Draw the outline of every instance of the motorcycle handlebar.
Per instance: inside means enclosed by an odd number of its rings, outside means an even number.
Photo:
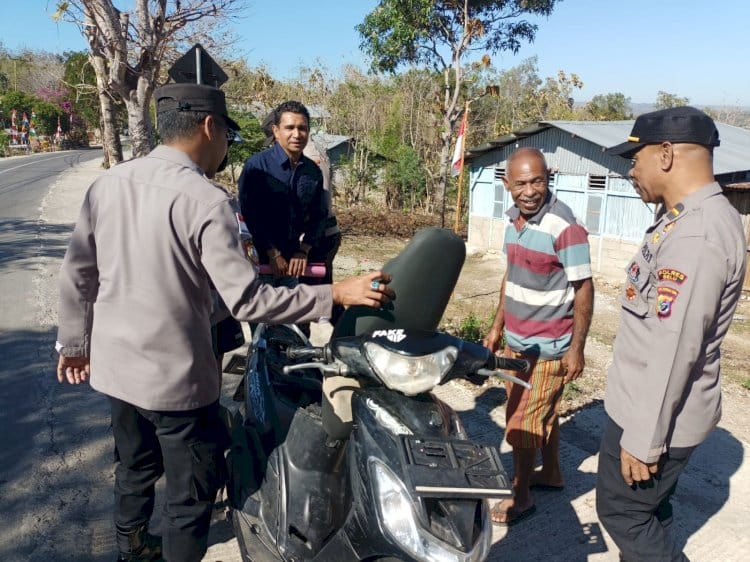
[[[286,356],[290,359],[302,359],[306,360],[313,359],[323,359],[323,348],[319,347],[290,347],[286,349]]]
[[[487,368],[494,370],[499,369],[523,372],[529,371],[530,366],[530,361],[523,359],[519,359],[500,357],[492,354],[487,362]]]
[[[532,389],[532,385],[530,383],[504,372],[485,369],[478,369],[477,374],[484,376],[495,376],[511,382],[518,385],[522,386],[530,390]]]

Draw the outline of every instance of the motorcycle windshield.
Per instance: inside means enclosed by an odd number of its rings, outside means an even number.
[[[420,230],[399,254],[384,265],[383,271],[393,276],[390,285],[397,297],[380,310],[361,306],[349,307],[336,325],[332,338],[356,336],[376,330],[397,328],[432,331],[437,329],[455,286],[465,259],[466,249],[462,238],[449,230],[433,227]]]

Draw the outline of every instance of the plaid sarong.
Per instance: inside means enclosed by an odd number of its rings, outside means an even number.
[[[522,358],[531,362],[531,367],[528,373],[513,373],[519,378],[532,383],[532,391],[506,381],[507,402],[506,407],[506,440],[513,448],[541,448],[546,442],[555,421],[564,386],[564,374],[561,359],[549,360],[530,357],[506,347],[504,355],[507,357]]]

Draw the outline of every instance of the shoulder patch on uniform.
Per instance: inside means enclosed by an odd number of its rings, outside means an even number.
[[[628,272],[628,277],[633,283],[637,283],[639,279],[640,275],[640,268],[639,264],[634,260],[629,267]]]
[[[662,268],[657,271],[657,276],[659,281],[665,281],[672,282],[676,284],[681,285],[687,279],[687,275],[683,273],[678,270],[670,268]]]
[[[632,283],[629,283],[626,288],[625,293],[625,295],[628,301],[632,301],[636,298],[637,292],[635,288]]]
[[[658,318],[668,318],[671,314],[673,305],[680,292],[673,288],[664,286],[657,286],[657,295],[656,310]]]
[[[251,237],[249,230],[244,220],[243,216],[239,213],[235,211],[235,215],[238,223],[238,234],[241,240],[245,240]]]
[[[259,270],[259,257],[256,249],[253,243],[251,235],[242,215],[236,212],[235,214],[238,224],[238,232],[241,243],[245,253],[245,257],[251,262],[256,270],[256,274]]]

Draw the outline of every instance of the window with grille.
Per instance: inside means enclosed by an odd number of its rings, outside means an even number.
[[[502,183],[495,185],[494,192],[493,218],[503,218],[505,204],[504,203],[505,195],[505,191],[504,187]]]
[[[602,195],[590,195],[588,198],[588,203],[586,213],[586,226],[589,233],[598,235],[600,233],[602,214]]]
[[[506,172],[505,168],[497,167],[495,167],[494,173],[494,177],[495,181],[502,181],[502,179],[506,176]]]
[[[590,174],[588,180],[588,186],[589,190],[596,190],[600,191],[605,189],[606,185],[606,176],[600,175],[596,175]]]

